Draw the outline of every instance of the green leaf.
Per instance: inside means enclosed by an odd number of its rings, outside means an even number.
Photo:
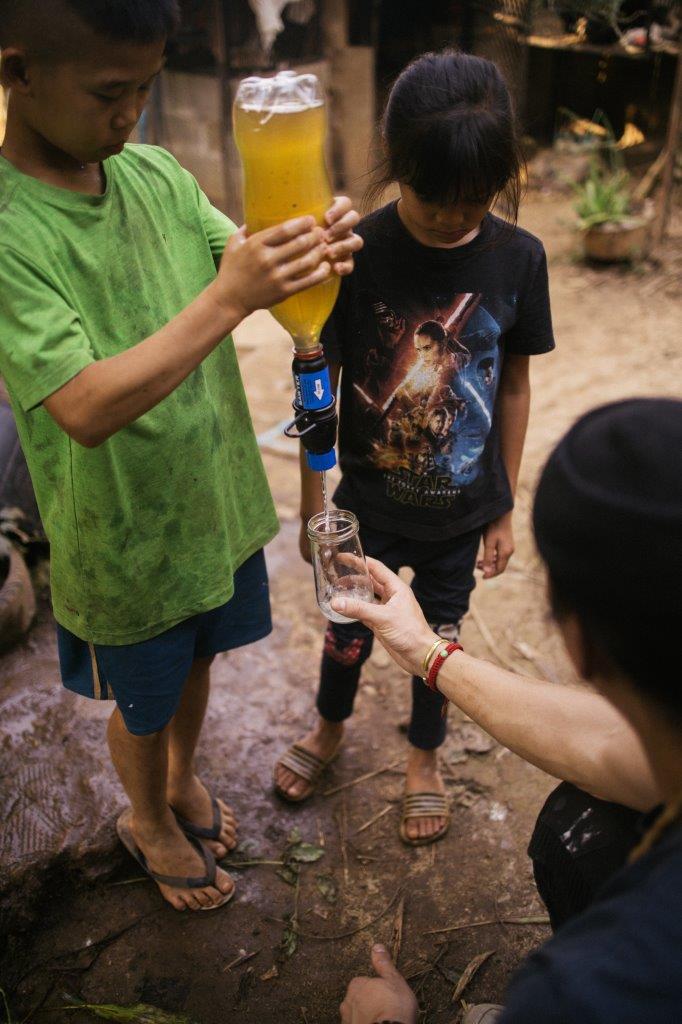
[[[287,853],[287,859],[301,863],[313,863],[320,859],[324,854],[324,849],[309,843],[303,842],[297,842]]]
[[[256,859],[260,857],[260,853],[258,843],[252,839],[244,839],[235,847],[232,853],[235,854],[243,855],[245,859]]]
[[[5,1024],[12,1024],[12,1020],[11,1013],[7,999],[6,994],[3,988],[0,988],[0,994],[2,997],[6,1018]]]
[[[283,867],[277,870],[276,874],[288,885],[295,886],[298,879],[299,869],[298,865],[294,864],[285,864]]]
[[[319,892],[328,904],[336,904],[338,897],[338,886],[334,877],[329,874],[320,874],[316,876],[316,886]]]
[[[169,1013],[157,1007],[142,1003],[131,1005],[105,1004],[91,1004],[69,997],[72,1001],[72,1005],[67,1005],[62,1008],[68,1010],[83,1010],[88,1011],[98,1017],[108,1020],[120,1022],[134,1022],[134,1024],[193,1024],[192,1019],[184,1015]]]
[[[286,926],[283,933],[279,948],[280,955],[289,959],[296,951],[298,943],[298,936],[291,917],[288,917]]]
[[[301,834],[296,826],[289,834],[287,841],[287,845],[292,845],[297,844],[301,842]]]

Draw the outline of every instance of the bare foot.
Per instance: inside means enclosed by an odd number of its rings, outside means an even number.
[[[135,819],[131,809],[122,819],[122,824],[129,829],[137,845],[144,855],[150,869],[157,873],[182,877],[195,877],[204,875],[206,868],[200,855],[183,834],[169,808],[167,819],[160,823],[150,825]],[[234,882],[227,872],[217,867],[214,884],[199,888],[176,887],[156,882],[163,896],[175,909],[182,911],[186,909],[197,910],[220,905],[234,889]]]
[[[188,781],[169,785],[167,796],[169,805],[183,818],[198,826],[208,828],[213,825],[213,812],[210,793],[196,776],[192,776]],[[218,798],[221,815],[221,832],[218,840],[202,840],[219,860],[237,846],[237,821],[231,808]]]
[[[438,769],[437,752],[434,750],[426,752],[410,745],[406,769],[405,794],[430,792],[445,794],[445,789],[441,774]],[[428,838],[435,835],[445,827],[446,819],[442,817],[409,818],[405,825],[405,831],[409,839],[418,839]]]
[[[332,723],[320,718],[315,728],[297,742],[300,746],[326,761],[333,756],[343,735],[344,729],[343,723]],[[289,796],[295,799],[304,799],[312,794],[314,787],[307,781],[290,769],[278,763],[275,768],[275,783],[277,787]]]

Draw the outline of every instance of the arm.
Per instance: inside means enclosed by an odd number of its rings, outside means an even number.
[[[257,308],[269,306],[289,295],[324,280],[330,274],[330,264],[322,259],[325,249],[321,230],[316,228],[311,218],[298,218],[278,227],[257,233],[247,239],[244,228],[234,234],[227,245],[217,278],[184,310],[154,334],[116,356],[94,361],[44,401],[45,408],[67,434],[86,447],[95,447],[154,407],[176,388],[245,316]]]
[[[499,421],[501,455],[509,480],[512,496],[515,496],[530,410],[529,356],[510,353],[505,358],[497,399],[497,414]],[[512,526],[512,511],[486,525],[483,533],[484,549],[483,557],[477,566],[483,570],[484,579],[503,573],[514,550]]]
[[[556,685],[511,673],[489,663],[458,652],[446,660],[438,676],[438,688],[450,700],[504,746],[552,776],[570,782],[601,799],[618,802],[636,809],[649,810],[661,799],[637,734],[610,704],[600,695],[571,687]],[[367,559],[381,605],[339,598],[332,603],[335,609],[368,625],[397,663],[411,673],[421,675],[421,661],[436,637],[428,626],[410,588],[378,561]]]
[[[301,443],[299,450],[301,489],[301,501],[300,508],[301,524],[299,536],[299,550],[304,561],[311,563],[310,547],[307,535],[307,523],[312,516],[323,510],[323,502],[321,474],[310,469],[305,456],[305,449]],[[329,371],[332,394],[337,395],[340,377],[341,368],[339,364],[329,363]]]
[[[326,216],[326,228],[318,228],[311,217],[298,218],[247,237],[243,227],[229,239],[215,279],[191,304],[155,334],[114,357],[93,362],[43,401],[46,409],[67,434],[88,448],[97,446],[165,399],[252,310],[268,307],[325,279],[332,270],[343,276],[353,271],[352,254],[360,249],[363,241],[352,232],[359,219],[347,198],[338,196]],[[204,219],[210,246],[218,259],[230,223],[211,209],[204,196]]]

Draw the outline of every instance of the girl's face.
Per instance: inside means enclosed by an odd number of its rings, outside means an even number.
[[[466,243],[475,237],[486,214],[491,208],[494,197],[480,202],[460,202],[449,205],[442,205],[425,201],[407,184],[399,183],[401,197],[398,208],[403,223],[416,240],[427,246],[442,248],[451,248]]]

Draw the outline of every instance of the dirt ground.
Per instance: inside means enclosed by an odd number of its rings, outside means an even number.
[[[204,1024],[332,1024],[348,978],[366,970],[371,941],[392,941],[395,922],[402,917],[401,967],[413,980],[428,1024],[456,1021],[462,1005],[451,1001],[456,981],[475,955],[492,952],[464,993],[466,1001],[498,1000],[514,967],[549,934],[524,850],[538,809],[554,783],[453,713],[442,760],[455,814],[446,840],[422,850],[405,849],[397,837],[408,679],[378,650],[369,663],[344,751],[327,777],[323,791],[377,770],[380,774],[298,808],[280,804],[269,789],[273,762],[284,746],[304,732],[311,717],[324,622],[316,607],[310,571],[297,555],[297,463],[294,449],[270,429],[287,415],[291,395],[288,340],[266,314],[255,316],[238,334],[240,361],[283,528],[268,552],[276,627],[270,640],[216,662],[214,693],[199,761],[202,776],[238,810],[244,847],[229,860],[249,863],[236,869],[237,895],[231,906],[214,914],[176,914],[116,846],[111,823],[123,796],[111,777],[103,747],[104,707],[93,708],[59,690],[50,615],[45,607],[27,643],[0,661],[0,766],[5,822],[16,821],[14,838],[5,842],[11,884],[28,893],[22,926],[14,915],[0,970],[16,1020],[59,1021],[64,991],[97,1003],[149,1003]],[[523,207],[521,223],[543,239],[548,250],[557,350],[533,360],[533,406],[516,511],[517,552],[505,576],[478,585],[462,637],[468,651],[565,684],[574,678],[546,612],[542,576],[528,530],[533,484],[550,447],[577,415],[598,403],[627,396],[679,393],[681,381],[679,223],[677,219],[660,263],[625,270],[588,268],[576,261],[569,202],[562,194],[533,192]],[[301,864],[298,887],[278,876],[282,861],[292,829],[323,853],[315,862]],[[286,948],[287,920],[295,914],[300,931],[297,949]],[[60,829],[60,854],[49,854],[49,832]],[[16,789],[24,795],[20,824]]]

